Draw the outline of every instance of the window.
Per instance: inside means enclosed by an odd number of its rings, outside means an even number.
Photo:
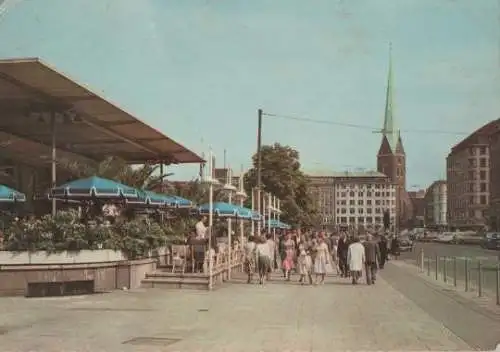
[[[372,192],[370,191],[367,192],[367,197],[372,197]]]
[[[476,174],[474,171],[469,171],[468,174],[468,179],[470,180],[474,180],[476,177],[475,178]]]
[[[469,155],[473,156],[473,155],[477,154],[475,153],[475,149],[474,147],[470,147],[469,150]]]
[[[355,194],[352,190],[350,193],[349,191],[349,196],[352,197],[356,196],[355,195]]]
[[[367,214],[372,214],[372,208],[367,208]]]
[[[468,161],[468,166],[471,167],[476,167],[476,159],[474,158],[469,158]]]
[[[355,214],[355,208],[350,208],[350,214]]]
[[[372,205],[372,200],[370,199],[367,200],[367,205]]]
[[[470,196],[469,199],[469,204],[472,204],[470,205],[474,204],[474,196]]]
[[[358,200],[358,205],[362,206],[364,204],[363,200]]]
[[[380,192],[375,192],[375,197],[380,197]]]
[[[487,183],[481,183],[480,186],[480,192],[487,192]]]
[[[482,170],[480,172],[480,180],[486,180],[486,171]]]
[[[487,167],[487,159],[485,158],[481,158],[480,161],[480,167],[483,167],[481,168]]]
[[[375,205],[379,206],[381,203],[381,201],[380,200],[376,200],[375,203]]]
[[[480,155],[485,155],[486,153],[486,148],[485,146],[481,146],[480,149]]]
[[[358,217],[358,223],[364,223],[364,217]]]
[[[354,217],[350,217],[349,220],[350,223],[355,223],[355,219],[357,218]]]
[[[347,223],[347,218],[345,217],[341,217],[340,219],[341,223]]]
[[[358,192],[358,197],[363,197],[363,192]]]
[[[480,204],[484,205],[487,204],[487,199],[485,195],[481,195],[480,198]]]
[[[355,201],[354,200],[350,200],[349,203],[349,205],[355,205]]]
[[[347,209],[346,208],[342,208],[341,211],[342,214],[346,214],[347,213]]]
[[[358,210],[358,214],[363,214],[364,213],[364,209],[363,208],[359,208]]]
[[[371,217],[366,217],[366,222],[368,223],[372,223],[373,222],[373,218]]]

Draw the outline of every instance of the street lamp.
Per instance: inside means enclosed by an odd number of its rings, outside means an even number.
[[[208,166],[205,170],[202,175],[202,182],[209,185],[209,227],[208,250],[208,255],[209,263],[208,261],[209,281],[209,290],[212,290],[213,286],[213,260],[211,252],[212,250],[212,243],[213,221],[213,194],[214,186],[220,184],[214,177],[214,172],[215,156],[210,147],[208,158]]]
[[[232,172],[230,166],[228,166],[226,174],[226,181],[223,189],[228,192],[228,203],[232,205],[232,193],[238,191],[236,187],[232,185]],[[232,248],[231,244],[232,240],[232,219],[228,217],[227,221],[228,241],[228,268],[227,266],[228,274],[228,279],[232,278],[231,277],[231,268]]]

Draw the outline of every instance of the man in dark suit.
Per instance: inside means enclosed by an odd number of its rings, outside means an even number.
[[[368,285],[375,284],[376,277],[378,265],[380,262],[380,252],[378,244],[373,239],[372,235],[368,234],[366,237],[366,241],[363,244],[365,248],[365,265],[366,279]]]
[[[341,233],[337,245],[337,255],[339,263],[339,265],[341,273],[341,277],[348,277],[348,265],[347,260],[349,244],[350,244],[347,239],[345,235],[345,233]]]

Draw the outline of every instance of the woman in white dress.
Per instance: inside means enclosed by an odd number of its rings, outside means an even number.
[[[315,252],[316,252],[314,260],[314,272],[316,275],[316,284],[323,284],[324,282],[327,271],[327,266],[330,262],[330,255],[327,243],[326,244],[323,236],[320,235],[318,244],[316,245]]]

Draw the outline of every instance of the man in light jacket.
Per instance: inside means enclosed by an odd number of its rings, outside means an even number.
[[[364,246],[360,242],[359,237],[354,237],[353,242],[349,246],[348,251],[347,260],[349,267],[350,273],[351,271],[352,284],[355,285],[358,283],[358,280],[361,275],[365,261],[365,250]]]

